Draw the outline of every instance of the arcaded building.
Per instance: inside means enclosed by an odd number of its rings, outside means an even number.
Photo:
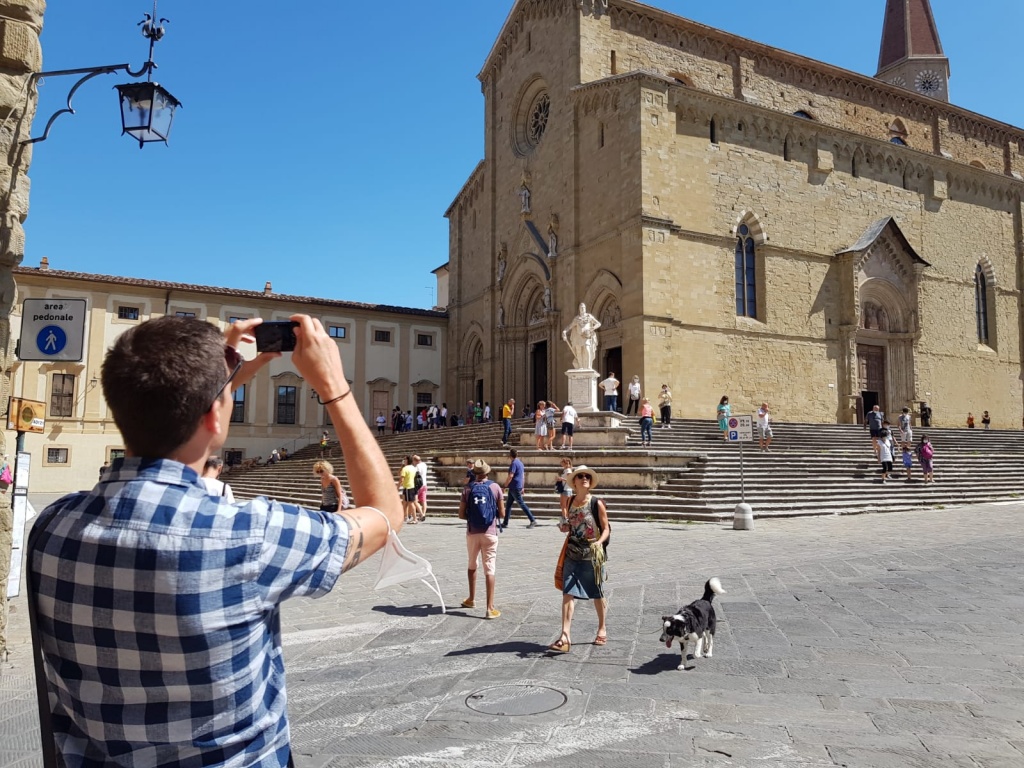
[[[485,96],[485,155],[449,208],[447,391],[456,399],[565,400],[571,355],[560,334],[582,303],[601,320],[599,368],[625,381],[637,374],[652,397],[664,382],[674,389],[676,415],[710,418],[722,393],[730,396],[735,412],[749,412],[768,399],[780,420],[850,422],[874,402],[890,413],[927,400],[939,425],[962,424],[968,411],[990,410],[996,427],[1018,427],[1022,420],[1021,285],[1024,131],[949,103],[950,68],[928,0],[888,0],[876,76],[852,72],[729,34],[630,0],[517,0],[478,76]]]

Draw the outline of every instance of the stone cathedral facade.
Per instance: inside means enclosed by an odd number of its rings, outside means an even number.
[[[949,103],[949,68],[928,0],[887,0],[877,75],[862,75],[726,33],[630,0],[517,0],[479,74],[485,99],[485,155],[445,214],[450,221],[448,391],[452,400],[566,400],[571,355],[560,334],[582,303],[602,321],[597,367],[626,381],[637,374],[653,400],[662,382],[674,390],[676,416],[711,418],[720,396],[729,394],[735,413],[749,412],[768,399],[780,421],[853,422],[875,402],[890,413],[928,401],[938,425],[963,424],[967,412],[991,411],[995,428],[1018,428],[1022,422],[1022,195],[1024,184],[1024,131]]]

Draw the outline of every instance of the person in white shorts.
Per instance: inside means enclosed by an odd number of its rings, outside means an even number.
[[[900,434],[901,447],[912,446],[913,442],[913,436],[910,413],[908,407],[904,407],[901,414],[898,418],[898,423]]]
[[[763,402],[760,407],[757,413],[757,420],[759,431],[759,438],[760,450],[767,452],[772,441],[773,435],[770,423],[770,410],[767,402]]]

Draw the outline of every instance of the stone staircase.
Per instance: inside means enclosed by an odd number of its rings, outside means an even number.
[[[775,437],[770,452],[761,453],[755,443],[744,444],[742,468],[744,498],[758,517],[886,511],[1019,499],[1024,495],[1024,431],[915,428],[916,439],[926,432],[935,446],[935,483],[925,485],[916,461],[911,482],[905,480],[899,463],[891,481],[882,485],[867,433],[855,425],[774,424]],[[713,421],[676,420],[670,429],[655,426],[653,448],[641,448],[636,419],[623,420],[626,432],[609,430],[609,447],[580,446],[572,456],[575,465],[586,464],[601,473],[600,492],[613,519],[729,520],[740,497],[740,445],[724,442]],[[407,433],[377,438],[396,475],[406,453],[418,453],[429,465],[429,514],[455,515],[467,458],[485,458],[495,471],[491,478],[504,482],[509,452],[500,446],[500,423]],[[224,476],[240,499],[258,494],[315,507],[319,505],[319,484],[311,470],[320,448],[314,444],[274,467],[260,467]],[[532,447],[532,431],[526,421],[520,421],[514,441],[520,441],[520,456],[527,468],[526,502],[540,519],[558,516],[558,499],[553,489],[562,452],[539,452]],[[334,443],[332,461],[346,488],[350,487]],[[518,507],[513,512],[513,525],[525,519]],[[576,434],[587,433],[586,420]]]

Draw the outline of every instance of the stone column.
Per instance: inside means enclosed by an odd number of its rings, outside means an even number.
[[[27,138],[36,107],[36,92],[27,93],[29,75],[42,69],[40,37],[46,0],[0,0],[0,147],[6,162],[0,164],[0,418],[6,420],[11,386],[10,373],[14,360],[11,338],[10,312],[17,296],[12,270],[23,259],[25,238],[22,226],[28,212],[29,181],[26,176],[32,148],[19,143]],[[8,614],[7,585],[10,572],[13,519],[10,492],[0,495],[0,660],[7,658],[6,630]],[[6,444],[4,434],[0,431],[0,455],[14,453],[14,447]]]

